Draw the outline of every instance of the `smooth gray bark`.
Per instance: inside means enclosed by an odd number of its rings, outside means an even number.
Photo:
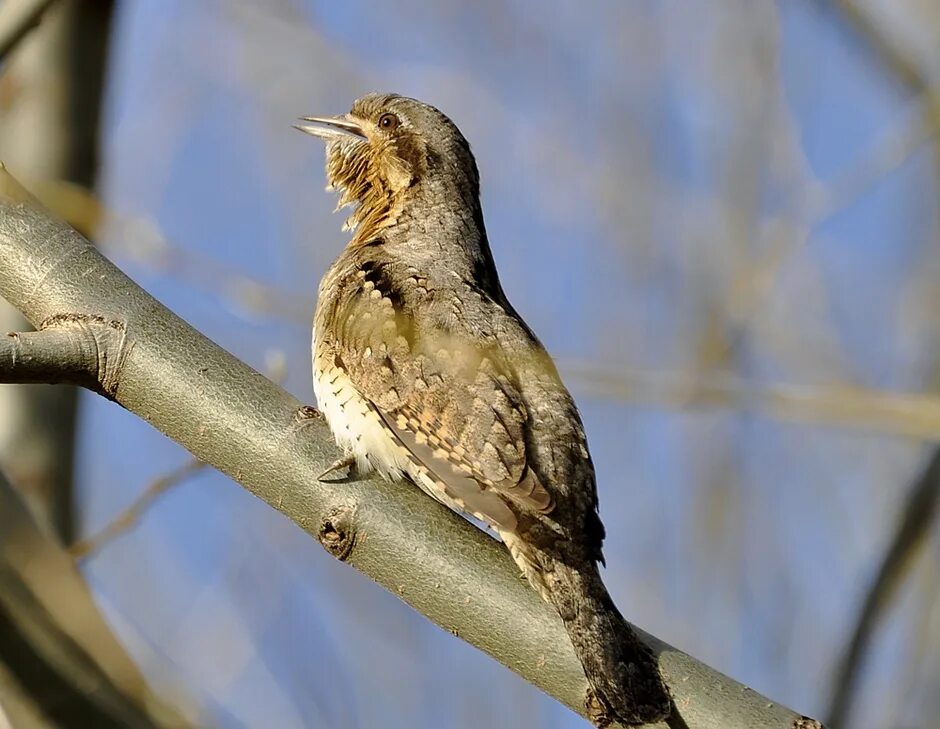
[[[46,355],[39,356],[42,335],[95,337],[103,324],[121,333],[117,338],[86,339],[84,346],[65,347],[63,379],[75,378],[75,372],[96,373],[94,388],[134,412],[208,464],[218,468],[315,537],[331,554],[360,570],[445,629],[481,649],[582,715],[586,682],[560,620],[524,581],[500,544],[406,483],[387,483],[371,478],[323,484],[317,477],[340,455],[319,415],[200,334],[148,295],[68,226],[49,217],[7,173],[0,171],[0,293],[42,330],[29,344],[36,346],[37,370],[46,370]],[[777,729],[819,726],[650,636],[679,711],[671,726],[697,729]],[[75,353],[91,353],[82,367],[76,367]],[[102,341],[112,341],[114,350],[105,354],[100,351]],[[8,361],[0,372],[14,370]]]
[[[0,54],[6,56],[3,69],[5,98],[0,110],[0,156],[18,176],[33,183],[67,181],[87,187],[93,186],[98,165],[98,128],[113,8],[113,0],[58,0],[54,3],[32,0],[0,0]],[[5,389],[0,395],[0,463],[36,510],[43,514],[65,542],[73,537],[72,473],[77,394],[75,388],[35,386]],[[25,327],[20,314],[0,300],[0,333]]]

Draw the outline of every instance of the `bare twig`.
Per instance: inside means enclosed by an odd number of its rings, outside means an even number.
[[[204,469],[207,465],[196,459],[192,459],[183,465],[153,480],[134,500],[131,504],[99,531],[88,537],[78,540],[67,549],[77,559],[87,558],[111,541],[130,530],[137,523],[156,500],[169,489]]]
[[[921,550],[937,512],[937,505],[940,498],[940,450],[937,450],[909,493],[895,533],[867,594],[857,619],[853,633],[836,673],[833,694],[828,716],[828,724],[833,729],[844,726],[853,699],[859,671],[880,618],[895,596]]]

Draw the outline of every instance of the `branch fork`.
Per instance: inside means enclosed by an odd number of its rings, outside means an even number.
[[[73,313],[53,315],[41,323],[37,331],[7,333],[0,341],[0,383],[65,383],[83,386],[112,400],[116,398],[121,372],[131,346],[126,323],[96,315]]]

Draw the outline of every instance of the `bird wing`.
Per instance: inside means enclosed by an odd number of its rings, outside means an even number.
[[[335,311],[335,325],[324,329],[348,377],[364,398],[369,401],[398,442],[407,450],[419,471],[436,488],[468,512],[501,529],[515,529],[517,511],[546,513],[554,507],[551,496],[529,467],[526,450],[527,410],[511,371],[500,363],[500,351],[468,336],[446,331],[425,322],[419,327],[401,311],[401,301],[392,291],[391,283],[373,270]]]
[[[521,397],[507,375],[497,371],[490,359],[480,358],[475,376],[470,378],[463,367],[455,369],[426,357],[420,357],[417,385],[400,403],[388,409],[377,406],[380,415],[406,448],[444,487],[448,494],[466,502],[469,511],[507,529],[516,525],[505,523],[512,512],[507,506],[510,502],[519,510],[545,513],[551,509],[552,499],[528,465],[525,442],[527,413]],[[421,385],[429,379],[435,384],[428,387]]]

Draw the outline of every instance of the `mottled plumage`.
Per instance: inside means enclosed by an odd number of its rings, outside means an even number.
[[[509,303],[500,286],[486,236],[480,204],[477,168],[467,142],[449,119],[433,107],[405,97],[372,94],[356,101],[349,115],[337,118],[307,118],[318,125],[300,128],[327,140],[327,178],[340,195],[340,206],[355,205],[347,224],[354,237],[321,281],[314,325],[313,362],[315,394],[339,444],[365,469],[375,469],[387,477],[409,476],[424,491],[452,508],[474,516],[498,532],[529,581],[562,616],[591,686],[593,715],[599,726],[613,719],[633,724],[667,716],[670,702],[654,660],[614,607],[597,571],[604,531],[598,515],[594,473],[580,417],[548,354]]]

